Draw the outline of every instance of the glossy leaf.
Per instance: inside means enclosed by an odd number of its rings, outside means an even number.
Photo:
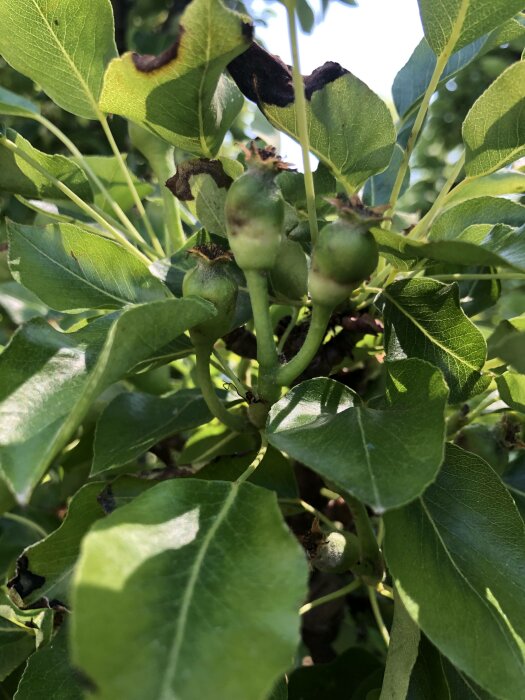
[[[445,202],[445,207],[471,199],[488,196],[494,196],[508,194],[521,194],[525,193],[525,173],[514,171],[505,170],[505,171],[494,173],[484,176],[462,181],[459,186],[452,189],[446,197]]]
[[[507,68],[489,87],[474,104],[467,115],[463,125],[463,138],[466,150],[465,169],[467,176],[475,177],[493,172],[525,155],[525,92],[523,88],[525,81],[525,61],[520,61]]]
[[[322,378],[305,381],[295,387],[271,408],[267,429],[270,443],[306,465],[327,479],[365,502],[380,512],[415,499],[434,478],[442,461],[444,434],[444,413],[448,392],[441,373],[427,363],[419,360],[407,360],[387,364],[386,400],[384,406],[371,408],[361,405],[356,394],[334,380]]]
[[[147,128],[170,143],[191,153],[212,157],[217,153],[226,132],[242,107],[242,97],[230,78],[222,74],[229,62],[248,47],[251,37],[247,17],[227,9],[219,0],[194,0],[186,8],[181,18],[182,31],[178,42],[158,57],[144,56],[128,53],[112,61],[106,74],[100,104],[104,111],[119,114]]]
[[[429,638],[457,667],[498,698],[513,700],[521,695],[525,680],[525,662],[523,654],[523,640],[525,633],[525,600],[523,596],[523,582],[525,574],[525,533],[523,523],[510,496],[493,470],[481,459],[454,446],[448,446],[445,461],[436,481],[419,500],[385,516],[386,535],[385,551],[390,571],[407,610]]]
[[[0,87],[0,115],[5,116],[14,116],[34,118],[34,114],[39,114],[40,111],[38,106],[26,98],[21,96],[2,87]]]
[[[363,82],[351,73],[346,73],[313,92],[307,103],[307,116],[311,151],[329,167],[336,179],[350,191],[356,191],[369,177],[386,169],[392,157],[395,140],[395,131],[391,115],[385,103]],[[282,108],[273,104],[261,104],[264,114],[276,128],[298,141],[298,134],[295,107],[293,103]]]
[[[102,483],[92,483],[84,486],[75,494],[69,506],[67,514],[61,526],[45,538],[25,549],[21,555],[24,560],[16,575],[11,581],[11,588],[19,598],[24,607],[30,606],[43,597],[49,600],[58,600],[66,604],[71,575],[78,556],[82,539],[87,533],[94,522],[104,515],[104,509],[97,499],[103,487]]]
[[[511,200],[488,196],[471,199],[448,209],[435,220],[431,228],[429,235],[430,240],[445,240],[450,241],[454,240],[469,227],[476,224],[505,224],[512,227],[521,227],[525,220],[525,206]]]
[[[512,372],[505,372],[504,374],[497,377],[496,380],[499,392],[501,397],[510,408],[525,413],[525,375]]]
[[[428,259],[465,267],[477,266],[492,267],[504,267],[525,272],[525,240],[522,229],[515,229],[504,224],[472,224],[449,240],[447,236],[447,229],[441,226],[440,237],[436,234],[430,241],[426,242],[410,239],[405,236],[384,229],[374,228],[373,233],[382,255],[394,262],[397,268],[410,270],[416,261]],[[455,269],[451,272],[459,272]]]
[[[105,408],[98,421],[95,438],[92,474],[97,474],[113,467],[125,464],[145,453],[155,443],[178,432],[189,429],[210,421],[212,417],[199,390],[186,389],[164,398],[140,393],[125,393],[118,396]]]
[[[27,501],[33,488],[44,474],[51,461],[79,424],[94,398],[108,386],[126,374],[188,328],[213,316],[215,311],[210,304],[196,298],[180,300],[168,300],[135,306],[123,311],[117,318],[105,317],[74,333],[60,333],[39,319],[30,322],[19,330],[9,345],[0,356],[0,426],[0,469],[3,477],[21,502]]]
[[[100,236],[87,232],[72,224],[52,224],[44,227],[26,226],[10,223],[8,227],[9,249],[9,266],[14,278],[32,291],[49,306],[55,309],[70,311],[88,308],[116,309],[131,303],[142,303],[168,298],[171,294],[158,278],[152,275],[147,267],[117,243]]]
[[[2,29],[0,40],[0,53],[13,68],[35,81],[62,108],[79,116],[94,119],[97,115],[97,104],[107,63],[116,53],[112,8],[109,0],[70,0],[66,2],[49,2],[45,0],[0,0],[0,22]]]
[[[481,372],[486,358],[486,344],[480,331],[466,316],[460,306],[457,285],[446,285],[434,280],[420,278],[401,280],[390,285],[383,291],[380,300],[384,313],[385,325],[385,344],[389,358],[418,357],[438,367],[443,373],[450,388],[450,402],[455,403],[465,400],[486,388],[488,382]]]
[[[419,7],[425,36],[432,49],[438,56],[446,51],[452,53],[469,44],[485,34],[500,26],[504,21],[519,13],[523,8],[519,0],[493,0],[488,4],[483,0],[442,0],[438,3],[434,0],[418,0]]]
[[[0,136],[0,189],[10,193],[38,199],[65,199],[65,195],[44,175],[28,163],[19,155],[12,152],[3,146],[3,138]],[[19,150],[28,156],[85,201],[90,201],[93,197],[91,188],[85,175],[78,165],[68,158],[60,155],[49,155],[38,150],[19,134],[7,128],[5,138],[16,145]]]
[[[34,698],[46,696],[55,700],[81,700],[86,696],[80,683],[78,674],[72,667],[69,661],[67,638],[67,630],[62,626],[50,643],[50,644],[40,649],[30,657],[19,684],[14,700],[34,700]]]
[[[414,51],[407,62],[397,74],[392,87],[392,92],[396,109],[400,117],[406,119],[415,109],[419,104],[428,86],[436,65],[436,56],[424,37]],[[519,22],[515,20],[509,20],[488,34],[481,37],[457,52],[448,60],[440,79],[438,85],[442,85],[476,59],[505,42],[525,36],[525,27]]]
[[[125,697],[129,700],[160,697],[179,697],[189,700],[211,697],[227,700],[243,700],[268,696],[275,682],[287,670],[299,639],[298,607],[306,592],[306,564],[303,553],[284,525],[273,494],[253,485],[185,479],[163,482],[97,524],[85,540],[75,579],[73,603],[73,660],[96,683],[101,698]],[[135,608],[140,598],[140,616]]]

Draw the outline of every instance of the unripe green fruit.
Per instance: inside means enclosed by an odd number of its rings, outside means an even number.
[[[311,299],[314,305],[327,307],[333,309],[345,300],[355,288],[355,284],[342,284],[323,274],[316,265],[315,261],[313,261],[308,276],[308,287]]]
[[[343,573],[349,570],[359,559],[359,544],[358,539],[354,534],[347,532],[331,532],[317,548],[315,555],[312,559],[312,564],[320,571],[331,573]]]
[[[197,296],[205,299],[213,304],[218,312],[216,316],[190,329],[190,335],[194,344],[207,343],[214,343],[217,339],[230,331],[234,317],[238,291],[237,283],[230,274],[227,268],[227,262],[220,260],[209,260],[199,257],[195,266],[186,273],[183,282],[183,296]]]
[[[308,268],[307,258],[302,246],[298,243],[284,238],[281,243],[275,263],[271,271],[270,277],[273,289],[277,297],[283,299],[300,300],[307,294]]]
[[[373,236],[368,230],[369,223],[352,221],[342,218],[324,226],[321,230],[313,254],[313,260],[316,267],[327,277],[341,284],[348,284],[360,282],[370,276],[377,266],[379,258],[377,245]]]
[[[464,427],[458,435],[455,441],[460,447],[479,456],[487,462],[498,474],[502,474],[505,470],[508,464],[508,450],[499,442],[492,429],[487,426],[479,424],[473,424]]]
[[[274,180],[274,173],[269,170],[251,168],[232,184],[226,197],[225,212],[228,240],[238,266],[244,270],[271,270],[275,264],[281,243],[284,218],[284,203],[279,189]]]

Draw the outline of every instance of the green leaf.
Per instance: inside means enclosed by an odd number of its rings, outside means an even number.
[[[34,118],[35,114],[39,114],[40,111],[38,105],[23,97],[0,86],[0,115],[5,116],[13,116]]]
[[[117,203],[124,212],[129,212],[135,205],[134,199],[119,162],[115,156],[85,156],[84,160],[98,177],[108,192],[113,201]],[[141,199],[145,198],[154,191],[154,187],[150,184],[139,179],[128,169],[132,181]],[[96,191],[94,198],[95,204],[103,211],[114,216],[114,210],[106,195]],[[127,161],[127,154],[122,154],[123,160]],[[77,160],[78,165],[82,168],[83,163]]]
[[[38,316],[46,316],[49,311],[48,307],[41,302],[33,293],[13,280],[0,284],[0,306],[6,312],[9,317],[16,325],[20,325]]]
[[[389,359],[398,359],[402,357],[418,357],[431,363],[442,371],[450,388],[450,402],[455,403],[464,401],[485,389],[489,379],[481,374],[486,358],[486,344],[482,334],[463,312],[460,305],[457,284],[446,285],[434,280],[420,278],[401,280],[393,283],[384,290],[380,298],[385,320],[385,344]]]
[[[279,498],[292,499],[299,497],[298,489],[292,464],[283,454],[270,445],[263,459],[257,468],[249,478],[248,481],[256,485],[276,492]],[[214,456],[207,465],[197,471],[196,478],[200,479],[234,481],[245,471],[256,455],[257,450],[248,450],[242,454],[235,453],[222,456]]]
[[[30,198],[45,199],[64,199],[65,195],[47,178],[18,155],[12,152],[3,146],[3,138],[0,136],[0,190]],[[15,144],[19,150],[29,156],[54,177],[59,180],[85,201],[91,201],[93,197],[92,191],[84,172],[70,159],[61,155],[48,155],[38,150],[19,134],[11,129],[6,129],[6,139]]]
[[[447,232],[442,229],[440,238],[436,235],[428,242],[414,240],[393,232],[375,227],[372,231],[378,245],[380,253],[393,262],[398,268],[410,270],[414,265],[415,261],[427,259],[468,267],[476,266],[487,267],[504,267],[525,272],[525,239],[522,233],[525,227],[516,230],[504,224],[472,224],[452,239],[447,238]],[[453,273],[467,271],[452,269]]]
[[[16,333],[9,345],[0,356],[0,472],[20,502],[27,502],[33,488],[44,474],[53,458],[64,445],[81,421],[93,400],[108,386],[119,379],[189,328],[212,317],[214,313],[213,305],[196,298],[179,300],[171,299],[136,306],[123,311],[117,318],[107,317],[96,320],[83,329],[73,333],[60,333],[39,319],[30,322]]]
[[[507,371],[504,374],[497,377],[496,381],[501,398],[511,409],[525,413],[525,375]]]
[[[167,298],[172,295],[157,277],[153,276],[145,265],[117,243],[100,236],[87,232],[72,224],[53,224],[43,227],[23,225],[8,223],[9,265],[14,278],[32,291],[51,308],[68,311],[90,308],[115,309],[130,303],[143,303]]]
[[[494,355],[499,357],[519,372],[525,375],[525,332],[511,334],[494,347]]]
[[[392,157],[387,169],[378,175],[373,176],[366,183],[363,194],[363,201],[370,206],[375,206],[389,203],[392,191],[398,172],[403,160],[404,150],[396,143]],[[410,175],[408,168],[400,191],[400,197],[405,192],[409,185]]]
[[[295,669],[289,678],[288,695],[289,700],[320,700],[325,698],[331,700],[354,700],[361,685],[373,674],[382,669],[381,664],[375,656],[360,647],[351,647],[338,656],[332,662],[316,664]]]
[[[48,600],[57,599],[64,603],[67,601],[70,580],[80,549],[80,543],[94,522],[104,515],[104,509],[97,499],[103,487],[102,483],[92,483],[84,486],[78,491],[70,502],[67,514],[61,526],[45,538],[25,549],[20,557],[17,573],[10,583],[12,590],[16,592],[22,607],[29,607],[45,596]],[[24,561],[20,567],[22,557]]]
[[[315,90],[307,101],[307,118],[311,151],[328,166],[338,181],[349,191],[355,192],[367,178],[386,169],[392,157],[396,136],[391,114],[385,103],[363,82],[351,73],[347,72],[340,77]],[[293,102],[283,108],[272,104],[259,104],[262,110],[273,126],[299,141],[295,106]]]
[[[0,40],[0,52],[11,66],[40,85],[53,101],[66,110],[78,116],[92,119],[97,117],[97,104],[107,63],[116,53],[112,8],[109,0],[70,0],[66,2],[49,2],[45,0],[0,0],[0,22],[2,29]]]
[[[100,106],[104,111],[119,114],[147,128],[170,143],[191,153],[212,157],[217,153],[227,130],[242,107],[242,97],[230,78],[222,74],[230,61],[247,48],[250,42],[249,18],[227,9],[219,0],[193,0],[186,8],[181,18],[181,31],[179,41],[158,57],[142,56],[129,52],[111,62],[105,77]]]
[[[33,700],[38,697],[47,697],[56,700],[83,700],[85,695],[79,681],[78,674],[72,667],[69,660],[67,631],[63,625],[52,640],[50,644],[40,649],[30,657],[19,684],[14,700]]]
[[[410,57],[408,61],[398,73],[393,83],[392,92],[396,109],[400,117],[406,120],[419,104],[429,84],[436,65],[436,56],[424,38],[423,38]],[[442,85],[479,57],[506,42],[522,38],[525,34],[525,27],[519,22],[513,19],[506,22],[496,29],[461,49],[450,58],[446,65],[439,81],[438,86]]]
[[[421,499],[386,515],[385,553],[395,584],[410,615],[440,651],[484,688],[503,700],[513,700],[522,694],[525,681],[525,671],[523,639],[525,635],[525,599],[523,595],[523,581],[525,577],[525,533],[523,523],[510,496],[496,474],[482,459],[449,444],[445,462],[435,483],[428,488]]]
[[[442,240],[451,241],[457,239],[464,230],[476,224],[505,224],[512,227],[521,227],[525,220],[525,206],[507,199],[485,196],[468,200],[448,209],[435,220],[431,228],[429,236],[429,240]]]
[[[186,389],[166,397],[161,397],[139,393],[125,393],[118,396],[105,408],[98,421],[95,438],[92,474],[98,474],[112,467],[126,464],[143,454],[155,443],[178,432],[195,427],[210,421],[212,417],[199,390]]]
[[[472,106],[464,122],[462,132],[466,150],[465,170],[468,177],[475,177],[491,173],[516,160],[525,154],[525,93],[523,86],[525,82],[525,61],[520,61],[508,67],[489,87]]]
[[[267,697],[278,678],[289,668],[299,640],[298,607],[306,593],[307,568],[304,555],[282,521],[274,494],[249,484],[184,479],[161,483],[95,525],[85,540],[75,577],[73,603],[73,659],[98,686],[100,698],[124,697],[128,700],[175,697],[191,700],[220,696],[232,700]],[[140,599],[140,616],[135,607]]]
[[[464,180],[449,193],[445,200],[445,207],[465,201],[469,199],[508,194],[521,194],[525,193],[525,173],[521,173],[517,171],[502,171],[474,179],[468,179]]]
[[[0,681],[4,680],[35,650],[35,639],[30,630],[24,631],[24,628],[4,620],[0,620]]]
[[[520,0],[492,0],[487,4],[486,0],[442,0],[438,3],[434,0],[418,0],[419,7],[425,36],[431,48],[438,56],[445,52],[452,53],[466,46],[480,37],[498,27],[522,10],[523,6]]]
[[[361,405],[358,396],[348,388],[331,379],[320,378],[306,381],[295,387],[271,408],[267,430],[270,443],[308,466],[319,474],[371,506],[378,512],[401,505],[417,497],[434,478],[442,462],[444,434],[444,413],[448,392],[440,372],[419,359],[388,363],[385,406],[371,408]]]
[[[423,634],[420,643],[418,657],[410,680],[410,684],[406,700],[462,700],[494,700],[494,697],[483,690],[450,663],[446,657],[442,656]]]

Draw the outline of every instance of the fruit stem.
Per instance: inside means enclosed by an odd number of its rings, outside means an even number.
[[[196,373],[197,381],[203,397],[211,413],[226,426],[235,432],[241,432],[246,429],[246,423],[239,416],[235,416],[227,410],[217,395],[211,378],[209,362],[212,350],[212,346],[208,344],[196,345],[195,351],[196,353]]]
[[[308,366],[316,354],[324,338],[331,315],[332,311],[331,307],[314,305],[312,311],[311,321],[305,341],[298,353],[286,364],[280,367],[277,371],[275,377],[276,383],[282,386],[290,385]]]
[[[360,560],[358,565],[351,568],[354,572],[362,576],[367,584],[378,582],[382,580],[384,572],[384,566],[382,557],[376,537],[366,509],[363,503],[353,496],[345,492],[343,496],[352,514],[359,543]]]
[[[377,626],[387,648],[389,647],[390,641],[390,636],[382,617],[377,600],[376,595],[376,591],[374,587],[370,586],[369,585],[368,590],[369,599]]]
[[[361,580],[357,579],[347,585],[331,593],[316,599],[303,605],[299,610],[299,614],[303,615],[307,613],[311,610],[319,606],[345,596],[358,589],[362,584]]]
[[[271,377],[275,372],[278,362],[277,349],[275,343],[270,313],[270,303],[268,295],[267,279],[266,274],[257,270],[246,270],[244,272],[250,297],[253,315],[257,344],[257,358],[259,365],[258,393],[261,398],[273,401],[278,398]]]
[[[299,139],[302,153],[306,199],[312,244],[315,245],[318,235],[318,228],[315,201],[315,193],[309,153],[310,149],[307,116],[305,91],[303,78],[300,69],[300,63],[298,46],[296,12],[296,0],[284,0],[287,12],[289,37],[292,56],[292,73],[295,103],[295,108]]]
[[[433,95],[438,86],[441,76],[452,53],[454,46],[451,40],[437,58],[436,64],[426,90],[424,94],[403,154],[403,159],[397,174],[390,198],[390,208],[385,214],[385,218],[382,227],[386,229],[391,229],[391,215],[394,210],[399,197],[404,179],[408,169],[410,158],[415,147],[419,134],[421,130]]]
[[[266,454],[268,446],[268,441],[266,435],[261,430],[260,434],[261,440],[261,444],[258,452],[254,459],[242,474],[236,479],[235,483],[240,484],[247,480],[254,472],[260,465]]]
[[[157,254],[161,257],[165,257],[165,253],[152,226],[136,188],[134,184],[129,170],[122,156],[114,138],[106,115],[101,112],[97,115],[109,145],[114,155],[134,201],[135,205],[150,239],[151,243]]]

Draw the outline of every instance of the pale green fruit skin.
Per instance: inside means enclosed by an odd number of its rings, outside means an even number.
[[[379,258],[377,245],[372,234],[361,225],[340,219],[324,226],[321,230],[313,253],[314,265],[328,277],[341,284],[347,284],[360,282],[369,277],[377,266]]]
[[[283,299],[300,300],[306,295],[308,286],[308,264],[306,255],[302,247],[299,243],[284,238],[281,243],[275,264],[271,271],[270,277],[273,289],[277,297]]]
[[[271,270],[275,264],[281,243],[284,219],[284,203],[279,189],[273,179],[273,174],[250,169],[233,183],[228,192],[225,205],[226,226],[229,244],[240,269],[266,271]]]
[[[323,274],[317,267],[314,260],[308,276],[308,287],[310,296],[314,305],[327,307],[333,309],[349,297],[355,286],[354,284],[342,284]]]
[[[210,263],[200,259],[195,266],[185,274],[183,281],[183,296],[198,296],[212,303],[217,310],[217,316],[194,327],[190,331],[190,335],[194,344],[213,342],[230,331],[234,317],[238,292],[238,285],[228,272],[226,264],[222,262]]]
[[[359,559],[359,546],[358,539],[354,534],[347,532],[331,532],[319,546],[315,556],[312,560],[314,567],[321,571],[329,573],[343,573],[349,570]]]

